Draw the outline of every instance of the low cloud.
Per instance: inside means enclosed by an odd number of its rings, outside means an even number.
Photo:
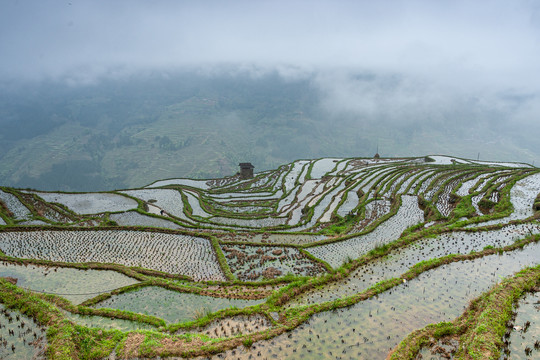
[[[215,1],[193,2],[163,1],[86,1],[46,2],[36,1],[4,1],[0,15],[1,77],[36,79],[45,77],[56,78],[78,74],[82,82],[119,69],[123,71],[138,71],[142,69],[168,69],[190,66],[212,66],[216,64],[246,64],[262,68],[298,69],[292,74],[338,68],[411,75],[466,88],[471,86],[471,81],[478,81],[483,86],[538,87],[538,60],[540,54],[538,8],[531,1],[387,1],[381,2],[331,1]]]
[[[404,126],[418,123],[451,126],[469,126],[481,124],[483,128],[526,136],[525,132],[538,128],[540,85],[540,7],[533,1],[467,1],[392,0],[383,2],[363,1],[151,1],[9,1],[0,5],[0,82],[55,80],[74,86],[97,84],[103,79],[118,79],[144,73],[161,74],[164,78],[180,69],[211,77],[226,74],[233,76],[248,74],[255,79],[277,72],[286,81],[308,81],[319,92],[321,109],[334,121],[384,122]]]

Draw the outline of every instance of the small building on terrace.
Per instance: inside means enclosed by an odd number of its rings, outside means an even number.
[[[254,177],[254,171],[253,173],[254,166],[250,163],[241,163],[239,164],[240,168],[240,177],[243,179],[249,179]]]

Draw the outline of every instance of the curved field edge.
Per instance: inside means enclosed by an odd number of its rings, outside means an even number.
[[[234,283],[220,283],[218,288],[209,288],[208,286],[215,285],[215,282],[194,282],[186,276],[170,274],[148,269],[137,267],[130,267],[118,264],[96,263],[74,263],[55,261],[31,259],[21,259],[3,255],[0,251],[0,261],[6,262],[17,265],[36,265],[50,267],[55,267],[72,268],[82,270],[108,270],[117,272],[140,281],[139,283],[116,289],[112,291],[103,293],[93,298],[87,300],[82,304],[87,305],[91,305],[104,300],[112,296],[135,290],[142,287],[155,286],[179,292],[222,298],[254,300],[265,298],[270,294],[271,290],[259,289],[255,286],[238,282]]]
[[[459,347],[454,355],[453,359],[499,359],[501,350],[503,346],[503,336],[505,332],[507,323],[511,317],[514,305],[524,293],[531,291],[540,286],[540,265],[524,269],[512,277],[507,279],[471,302],[463,314],[452,322],[445,322],[429,325],[423,329],[417,330],[408,335],[388,356],[387,360],[415,359],[422,347],[432,344],[445,337],[452,337],[459,340]]]
[[[330,224],[331,228],[324,228],[317,232],[290,231],[289,234],[329,235],[335,235],[321,241],[317,241],[306,245],[292,245],[306,248],[340,241],[367,233],[371,231],[394,214],[400,206],[400,201],[395,201],[397,194],[393,194],[394,203],[389,213],[379,218],[359,233],[347,234],[352,223],[359,220],[363,217],[361,214],[343,219],[336,217]],[[514,169],[515,173],[513,174],[512,178],[505,182],[506,186],[500,192],[500,199],[493,210],[492,214],[486,216],[479,216],[473,219],[478,222],[505,216],[512,212],[508,194],[515,182],[538,171],[531,169]],[[198,222],[192,225],[184,224],[175,219],[160,216],[144,211],[141,200],[133,198],[138,201],[139,205],[134,211],[142,215],[149,216],[154,218],[165,219],[190,230],[198,236],[202,236],[201,231],[208,230],[230,232],[241,229],[233,226],[228,228],[222,227],[206,228],[204,219],[196,219]],[[128,229],[144,231],[152,231],[169,232],[171,229],[142,226],[125,226],[119,227],[112,221],[108,219],[109,213],[105,213],[103,218],[99,219],[100,224],[93,229]],[[455,213],[450,219],[442,217],[438,212],[434,203],[426,202],[432,214],[431,217],[435,220],[451,220],[457,218],[457,215],[461,215],[472,216],[470,206],[467,207],[465,201],[463,204],[468,211]],[[292,229],[300,224],[295,225],[285,225],[283,229],[277,228],[264,228],[243,229],[241,230],[256,233],[269,232],[279,234],[281,230]],[[48,229],[53,229],[67,228],[66,224],[49,224],[45,225],[32,225],[30,228],[44,230]],[[445,169],[463,173],[471,169],[462,166],[460,169]],[[369,201],[363,196],[359,203],[358,207],[362,207]],[[34,214],[34,211],[31,206],[29,207],[35,219],[43,219],[38,214]],[[8,222],[7,227],[14,226],[21,228],[23,224],[13,224]],[[225,276],[230,280],[232,279],[224,267]],[[489,181],[484,188],[488,187],[498,176]],[[446,166],[439,166],[438,172],[443,171]],[[314,225],[315,227],[321,224],[317,221]],[[385,179],[383,175],[378,181]],[[370,188],[373,189],[378,184],[375,184]],[[331,234],[336,230],[338,234]],[[475,170],[488,170],[478,168]],[[410,170],[415,168],[411,165]],[[477,194],[473,192],[470,196]],[[76,227],[69,227],[76,230]],[[181,233],[183,230],[176,230]],[[510,204],[510,208],[506,205]],[[109,192],[113,194],[116,192]],[[91,218],[84,218],[87,220]],[[310,211],[315,207],[313,206]]]
[[[386,257],[391,251],[406,247],[420,240],[455,231],[478,232],[499,229],[510,224],[514,224],[529,223],[531,220],[539,218],[540,214],[536,212],[535,217],[522,220],[511,221],[507,224],[495,224],[483,227],[475,228],[464,228],[459,223],[436,225],[432,227],[424,228],[422,224],[412,226],[403,232],[402,236],[398,239],[392,242],[377,247],[357,259],[350,259],[340,267],[329,273],[321,276],[293,282],[273,294],[268,301],[277,306],[281,306],[287,303],[294,298],[314,288],[323,286],[327,284],[341,280],[347,277],[356,269],[377,259]],[[520,242],[518,241],[513,244],[506,247],[500,250],[506,251],[514,249]],[[487,249],[474,254],[482,254],[491,251],[495,252],[496,249]],[[537,237],[532,236],[522,241],[528,241]],[[459,257],[465,255],[456,255]]]

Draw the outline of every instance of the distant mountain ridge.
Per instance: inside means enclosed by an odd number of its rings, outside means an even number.
[[[256,171],[268,170],[300,158],[373,156],[378,145],[382,156],[419,156],[426,153],[451,153],[461,157],[533,162],[539,156],[532,130],[517,137],[502,123],[493,124],[468,118],[458,114],[443,114],[442,119],[407,119],[403,121],[336,112],[324,105],[325,95],[310,77],[298,80],[284,79],[274,72],[256,79],[247,74],[206,76],[181,72],[166,79],[158,76],[142,76],[121,80],[105,80],[95,85],[71,87],[52,82],[27,86],[13,91],[0,99],[0,183],[19,188],[29,187],[47,190],[92,191],[139,187],[158,179],[179,177],[194,178],[216,178],[236,174],[238,163],[248,161],[256,165]]]

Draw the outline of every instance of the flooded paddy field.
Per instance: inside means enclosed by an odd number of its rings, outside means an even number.
[[[175,333],[179,335],[189,333],[200,333],[213,338],[224,338],[231,337],[242,334],[250,334],[256,332],[264,331],[270,328],[272,324],[266,317],[257,314],[248,316],[244,315],[235,316],[212,321],[211,323],[203,327],[199,328],[184,330],[180,330]]]
[[[115,295],[110,298],[100,302],[93,307],[96,308],[110,308],[124,310],[154,316],[163,319],[169,323],[178,323],[193,320],[209,312],[214,312],[223,309],[234,307],[243,308],[243,307],[256,305],[265,301],[263,300],[246,300],[219,298],[194,294],[177,292],[159,287],[145,287],[138,290]]]
[[[226,204],[220,204],[214,202],[213,207],[218,210],[221,210],[227,213],[230,212],[234,213],[243,214],[256,215],[262,213],[272,212],[272,208],[268,207],[252,205],[241,202],[234,204],[238,206],[229,206]]]
[[[282,244],[305,245],[317,242],[329,238],[324,235],[292,234],[282,233],[279,234],[265,233],[237,233],[233,234],[229,233],[223,233],[218,236],[225,242],[232,241],[269,244]]]
[[[510,191],[510,200],[513,207],[513,211],[509,216],[472,225],[470,227],[486,226],[496,224],[503,224],[513,220],[518,220],[528,218],[534,214],[533,207],[534,200],[539,192],[538,190],[540,186],[540,173],[536,173],[516,182]]]
[[[160,271],[191,276],[198,280],[206,279],[220,280],[224,278],[209,240],[191,236],[129,231],[43,231],[41,232],[10,232],[0,233],[0,250],[9,256],[68,262],[87,262],[116,263],[128,266],[138,266]]]
[[[106,212],[127,211],[138,207],[137,202],[132,199],[117,194],[105,193],[88,193],[82,194],[60,193],[55,193],[33,192],[47,202],[54,203],[59,203],[65,206],[75,213],[82,214],[94,214]]]
[[[11,216],[15,219],[27,219],[31,217],[31,213],[27,207],[14,195],[0,190],[0,201],[2,201],[5,207],[10,210]]]
[[[385,215],[391,212],[391,204],[389,200],[373,200],[365,205],[365,214],[364,219],[355,224],[353,230],[349,233],[356,233],[364,231],[368,226]]]
[[[202,208],[198,197],[195,193],[189,191],[185,191],[184,194],[186,195],[188,203],[192,210],[192,215],[205,218],[212,216]]]
[[[270,228],[285,224],[287,220],[286,218],[274,218],[252,219],[243,219],[220,217],[211,217],[210,221],[217,224],[232,225],[240,227],[255,228],[255,229],[262,228]]]
[[[172,185],[183,185],[196,188],[204,189],[208,189],[210,186],[206,180],[181,179],[171,179],[158,181],[146,186],[146,188],[153,188]]]
[[[181,229],[181,226],[171,221],[159,218],[149,216],[141,214],[135,211],[128,211],[130,212],[117,213],[109,215],[109,219],[115,222],[121,226],[131,226],[152,227],[156,227],[170,229]]]
[[[157,331],[158,329],[151,325],[138,322],[120,319],[115,319],[102,316],[73,314],[67,311],[63,311],[65,317],[69,320],[78,325],[92,328],[96,328],[108,330],[119,330],[125,332],[142,330]]]
[[[58,331],[64,331],[67,345],[88,340],[89,348],[98,349],[100,329],[124,332],[113,339],[103,339],[125,359],[208,355],[211,347],[214,358],[263,359],[382,359],[412,331],[460,316],[469,302],[524,267],[540,264],[540,213],[532,207],[540,193],[540,170],[523,164],[485,163],[439,155],[408,159],[348,159],[328,158],[296,161],[242,180],[239,176],[209,180],[173,179],[157,181],[144,188],[98,193],[58,193],[1,188],[0,193],[0,261],[0,285],[8,292],[0,294],[0,302],[15,304],[8,312],[26,311],[29,303],[39,307],[46,314],[61,305]],[[537,293],[524,296],[504,341],[508,343],[501,358],[529,359],[535,356]],[[1,340],[11,336],[0,313],[0,358],[27,358],[33,349],[31,339],[9,340],[15,350]],[[68,329],[73,323],[93,329],[81,338]],[[66,268],[66,263],[91,264],[108,270]],[[77,346],[67,347],[61,351],[75,351],[71,357],[84,359]],[[32,259],[50,261],[47,267],[30,264]],[[62,345],[53,340],[48,346],[58,350]],[[530,241],[521,250],[515,242]],[[433,356],[424,348],[423,357]],[[440,347],[461,345],[439,343]]]
[[[296,249],[290,247],[268,246],[231,245],[227,246],[221,246],[229,265],[234,274],[241,280],[257,280],[261,278],[270,279],[288,274],[292,274],[302,276],[316,276],[327,271],[322,264],[314,261]]]
[[[317,303],[334,300],[346,296],[351,296],[366,289],[380,281],[399,276],[416,264],[422,261],[438,258],[452,254],[467,254],[474,251],[478,252],[487,247],[499,248],[510,245],[515,241],[523,238],[530,233],[540,234],[540,224],[533,224],[510,225],[498,230],[479,232],[467,232],[461,231],[452,233],[442,234],[434,238],[426,238],[400,249],[393,250],[386,256],[361,266],[355,270],[346,278],[340,281],[329,284],[322,289],[311,290],[294,300],[289,306]]]
[[[393,241],[399,238],[402,232],[410,226],[417,224],[423,220],[423,212],[419,209],[416,197],[404,195],[402,198],[402,204],[397,213],[382,223],[374,230],[365,235],[363,235],[346,240],[316,247],[312,247],[307,249],[312,255],[327,262],[331,266],[335,268],[340,266],[349,259],[354,259],[366,253],[377,246]]]
[[[164,211],[165,215],[170,215],[188,222],[189,218],[185,215],[181,192],[170,189],[142,189],[140,190],[135,190],[121,191],[125,194],[139,199],[158,208],[160,211]]]
[[[16,285],[34,292],[59,295],[67,299],[75,304],[79,304],[102,293],[105,293],[120,288],[140,282],[117,272],[105,270],[83,270],[68,268],[50,266],[24,265],[15,264],[7,262],[0,262],[0,277],[17,279]]]

